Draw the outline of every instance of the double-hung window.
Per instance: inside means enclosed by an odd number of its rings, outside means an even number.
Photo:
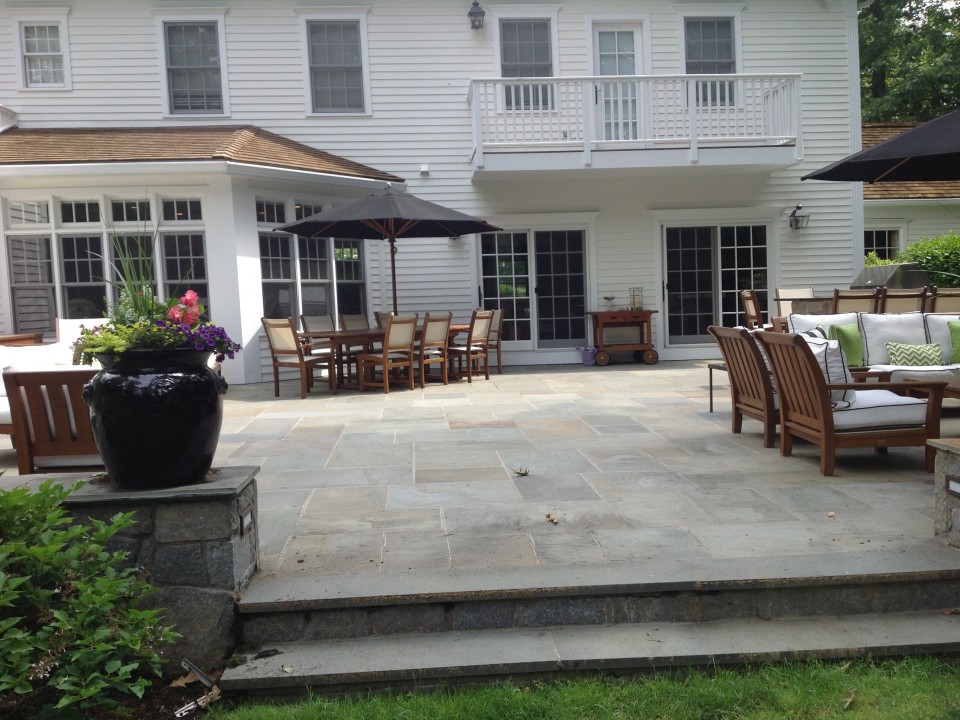
[[[221,18],[186,18],[182,19],[167,19],[162,22],[162,32],[165,61],[165,79],[167,108],[168,114],[223,115],[228,113],[224,56],[223,25]]]
[[[686,60],[686,73],[692,75],[721,74],[732,74],[736,72],[735,20],[731,17],[686,17],[684,23],[684,41]],[[729,105],[734,103],[733,80],[703,80],[697,83],[697,105],[708,106]]]
[[[20,89],[61,90],[70,89],[70,64],[68,50],[69,45],[66,16],[39,11],[18,19],[16,24],[20,66],[19,85]]]
[[[307,26],[309,49],[310,81],[312,112],[319,113],[363,112],[365,108],[364,93],[363,62],[359,21],[308,21]]]
[[[524,19],[502,18],[500,22],[501,75],[505,78],[553,77],[553,58],[550,19]],[[518,83],[505,85],[505,107],[509,110],[545,110],[553,107],[551,84]]]

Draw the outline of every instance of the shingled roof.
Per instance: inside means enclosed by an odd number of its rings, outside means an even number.
[[[0,166],[17,165],[202,161],[222,161],[392,182],[403,182],[402,178],[308,146],[254,126],[206,126],[201,127],[147,128],[63,128],[59,129],[15,128],[0,133]]]
[[[938,182],[880,182],[872,184],[863,183],[864,200],[946,199],[960,198],[960,182],[950,181]],[[863,123],[862,128],[862,145],[864,149],[884,141],[918,125],[914,122],[902,122],[898,123]]]

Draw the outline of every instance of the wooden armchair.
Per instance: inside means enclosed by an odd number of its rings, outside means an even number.
[[[378,352],[362,353],[357,356],[359,385],[361,391],[365,390],[368,386],[378,384],[374,376],[374,372],[378,366],[382,372],[381,384],[385,393],[389,393],[390,377],[391,372],[403,368],[407,368],[409,389],[413,390],[415,386],[414,377],[414,363],[415,359],[414,346],[417,331],[418,313],[408,316],[387,315],[382,351]]]
[[[435,364],[440,366],[442,381],[444,385],[448,385],[448,361],[449,329],[452,319],[452,311],[441,315],[426,313],[423,324],[417,349],[420,387],[424,388],[429,375],[429,366]]]
[[[97,369],[85,367],[46,371],[7,370],[2,373],[11,412],[12,435],[16,452],[19,474],[24,475],[51,469],[77,469],[102,468],[103,464],[93,436],[89,410],[82,396],[83,387],[98,373]]]
[[[791,456],[794,438],[801,438],[820,446],[820,471],[822,475],[833,475],[837,448],[871,447],[882,453],[889,447],[926,446],[927,439],[939,438],[941,407],[945,382],[828,383],[815,356],[802,336],[786,333],[757,333],[758,338],[770,359],[777,386],[780,417],[780,452],[782,456]],[[834,409],[830,391],[854,390],[855,394],[848,407]],[[931,473],[934,468],[935,450],[925,447],[925,468]],[[926,399],[897,394],[917,391],[927,393]]]
[[[448,348],[448,353],[453,357],[457,357],[458,367],[458,373],[462,373],[464,360],[466,362],[468,383],[472,383],[472,378],[475,364],[477,373],[483,368],[485,379],[489,380],[489,361],[488,348],[490,329],[493,317],[493,310],[474,310],[471,320],[466,343],[462,345],[453,345]]]
[[[332,394],[336,394],[337,380],[335,354],[331,352],[311,356],[311,344],[302,342],[298,334],[292,317],[286,318],[261,318],[270,349],[273,367],[275,397],[279,397],[279,369],[285,367],[299,369],[300,377],[301,400],[312,389],[314,382],[314,373],[322,367],[326,367],[328,375],[328,383]]]
[[[770,373],[756,340],[751,332],[743,328],[728,328],[711,325],[708,330],[714,337],[720,348],[729,379],[732,417],[732,433],[741,434],[743,417],[748,416],[763,423],[763,447],[773,447],[779,416]]]

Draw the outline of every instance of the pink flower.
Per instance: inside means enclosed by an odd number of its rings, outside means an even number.
[[[189,306],[183,310],[182,322],[192,325],[200,320],[200,314],[198,310],[195,306]]]
[[[177,305],[170,308],[167,315],[167,319],[171,321],[180,324],[183,320],[183,309],[181,305]]]
[[[198,294],[192,290],[188,290],[181,298],[181,302],[185,305],[189,307],[195,306],[198,302],[199,298]]]

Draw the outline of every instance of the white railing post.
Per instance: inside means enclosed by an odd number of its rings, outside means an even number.
[[[698,163],[698,141],[697,92],[697,80],[687,80],[687,87],[688,119],[689,128],[690,156],[690,163]]]
[[[594,124],[595,108],[593,101],[594,86],[592,82],[584,81],[581,84],[582,119],[583,127],[582,137],[583,147],[583,162],[586,167],[592,165],[592,151],[595,138],[594,131]]]

